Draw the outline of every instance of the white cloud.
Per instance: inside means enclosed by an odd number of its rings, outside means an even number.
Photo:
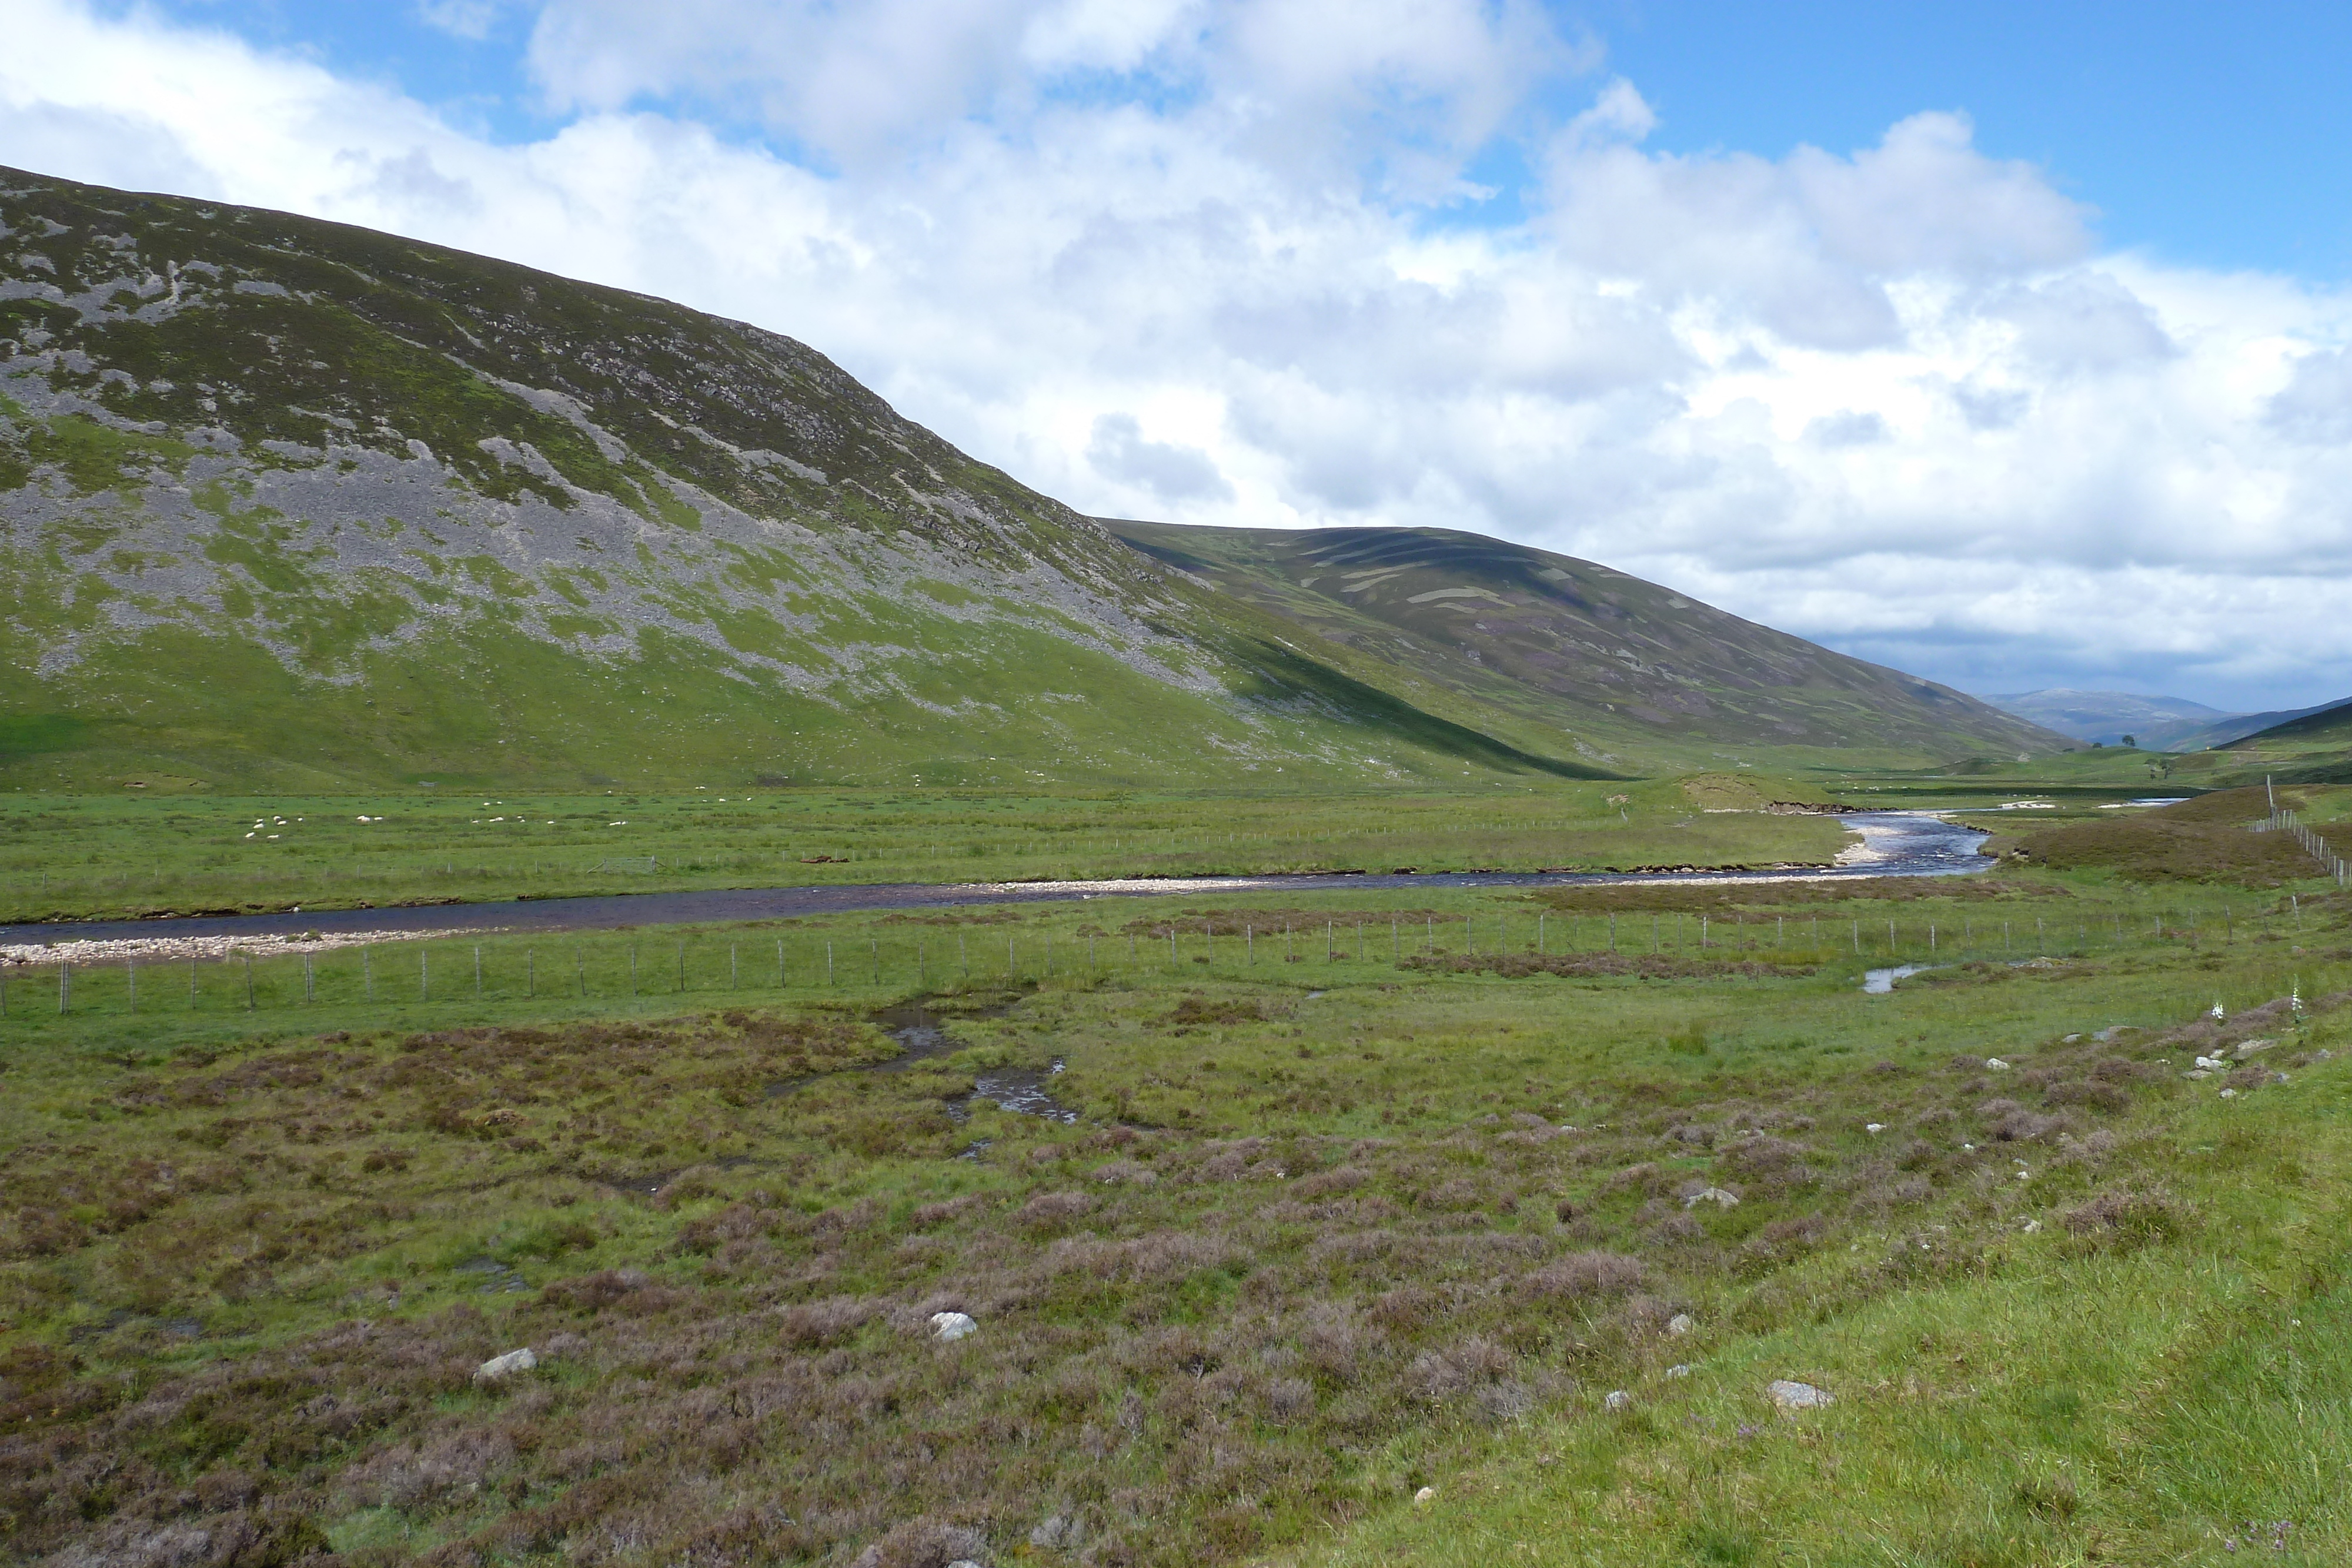
[[[1203,499],[1231,501],[1234,493],[1205,452],[1199,447],[1146,440],[1137,419],[1129,413],[1111,413],[1097,418],[1086,455],[1089,464],[1108,480],[1142,488],[1168,504]]]
[[[2271,400],[2266,413],[2269,423],[2294,440],[2320,446],[2340,446],[2352,442],[2352,351],[2339,350],[2311,353],[2297,360],[2286,385]]]
[[[2352,301],[2284,278],[2202,274],[2098,250],[2088,214],[2029,166],[1982,156],[1964,118],[1921,113],[1857,152],[1665,156],[1643,146],[1656,120],[1633,83],[1591,78],[1589,110],[1543,134],[1530,96],[1598,61],[1513,0],[879,0],[867,6],[550,0],[538,15],[530,63],[562,129],[518,146],[484,141],[392,90],[210,32],[61,0],[17,0],[0,70],[0,161],[110,183],[172,189],[371,225],[685,300],[809,340],[950,439],[1088,511],[1233,524],[1401,523],[1486,529],[1662,579],[1756,619],[1985,689],[2141,679],[2221,703],[2307,702],[2352,691],[2352,623],[2339,611],[2352,546]],[[1539,173],[1520,222],[1475,227],[1451,220],[1478,150],[1522,133]],[[489,26],[482,6],[430,0],[446,26]],[[725,126],[757,123],[801,152],[797,162]]]
[[[464,39],[478,42],[486,39],[505,6],[504,0],[418,0],[417,14],[427,25]]]

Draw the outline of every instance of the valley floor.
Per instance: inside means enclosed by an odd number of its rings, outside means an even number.
[[[2341,1561],[2352,1548],[2352,1295],[2346,1290],[2352,908],[2317,883],[2150,885],[2020,866],[1980,878],[1733,887],[1471,889],[990,907],[613,934],[568,951],[503,938],[388,947],[372,977],[294,961],[199,973],[197,993],[14,989],[0,1031],[0,1508],[13,1560],[86,1563],[370,1563],[1172,1562],[1951,1563]],[[1776,1409],[1775,1380],[1828,1391],[1823,1408]],[[526,1346],[538,1364],[494,1378],[476,1369]],[[1866,970],[1929,966],[1873,996]]]
[[[1294,873],[1334,871],[1600,870],[1830,864],[1845,841],[1834,817],[1764,810],[1781,799],[1815,805],[1829,799],[1814,788],[1784,780],[1704,775],[1699,779],[1606,784],[1485,785],[1475,790],[1293,794],[1138,791],[790,790],[551,796],[86,797],[0,797],[0,924],[202,914],[373,909],[680,890]]]

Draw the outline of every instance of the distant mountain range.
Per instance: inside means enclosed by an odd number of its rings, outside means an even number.
[[[917,427],[805,344],[666,302],[359,228],[0,170],[0,785],[37,790],[143,784],[274,789],[501,784],[1347,785],[1512,777],[1606,777],[1726,766],[1921,766],[1955,754],[2047,754],[2061,737],[1956,691],[1836,653],[1591,563],[1446,531],[1192,529],[1086,518]]]
[[[2200,750],[2249,737],[2273,727],[2352,703],[2351,698],[2300,709],[2232,714],[2179,697],[2053,688],[2023,694],[1985,695],[1982,700],[2000,709],[2077,740],[2112,746],[2130,738],[2142,749],[2184,752]]]
[[[2117,746],[2128,735],[2146,749],[2177,749],[2177,738],[2217,726],[2225,726],[2242,716],[2181,698],[2054,688],[2021,694],[1985,695],[1984,702],[2079,741]]]

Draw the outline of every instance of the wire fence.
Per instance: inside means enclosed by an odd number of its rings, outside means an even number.
[[[1586,956],[1718,960],[1729,967],[2023,962],[2154,943],[2229,941],[2304,918],[2292,894],[2270,904],[2137,905],[1905,920],[1813,915],[1601,914],[1338,915],[1324,920],[1236,921],[1223,916],[1136,922],[1119,931],[1031,929],[1003,936],[797,932],[775,936],[648,938],[637,934],[458,942],[416,941],[170,959],[75,957],[68,946],[55,959],[0,967],[0,1020],[58,1015],[150,1015],[513,1004],[627,1005],[663,998],[747,1002],[781,995],[921,993],[1180,976],[1237,980],[1297,974],[1294,964],[1351,971],[1439,967],[1518,969]]]

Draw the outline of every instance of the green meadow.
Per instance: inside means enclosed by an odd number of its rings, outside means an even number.
[[[14,967],[0,1035],[0,1516],[16,1558],[267,1562],[944,1563],[2045,1563],[2343,1561],[2352,1545],[2347,1112],[2352,1112],[2352,903],[2210,799],[2169,818],[2084,810],[1978,878],[1162,896],[531,936],[494,933],[186,966],[106,965]],[[2148,826],[2214,836],[2200,877],[2146,873]],[[1774,1381],[1825,1391],[1826,1406],[1779,1408]],[[529,1346],[536,1366],[486,1378],[484,1362]],[[1926,966],[1874,996],[1866,970]]]
[[[0,797],[0,922],[355,907],[705,888],[1257,873],[1329,870],[1588,870],[1827,863],[1844,841],[1833,819],[1741,809],[1829,798],[1800,781],[1713,775],[1688,781],[1524,784],[1443,792],[1296,793],[697,790],[677,794],[552,795],[418,793],[215,799],[208,795]]]

